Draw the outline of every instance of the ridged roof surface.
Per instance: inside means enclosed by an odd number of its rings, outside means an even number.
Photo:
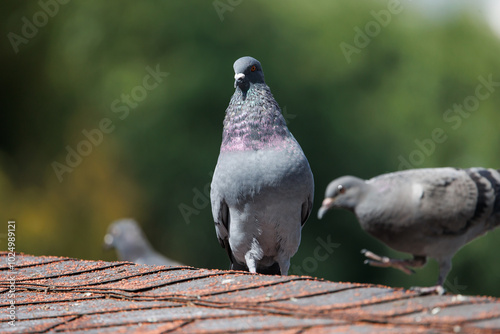
[[[489,297],[450,295],[438,296],[434,295],[422,296],[407,290],[377,285],[350,283],[338,283],[305,276],[268,276],[234,271],[212,270],[187,267],[169,267],[138,265],[128,262],[91,261],[68,258],[17,254],[11,270],[7,252],[0,252],[0,333],[33,333],[61,332],[86,333],[287,333],[456,333],[460,332],[487,333],[500,331],[500,299]],[[12,313],[12,301],[14,301],[14,323],[9,317]]]

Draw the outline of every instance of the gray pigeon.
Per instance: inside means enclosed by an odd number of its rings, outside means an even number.
[[[115,221],[108,226],[108,231],[104,238],[104,249],[116,249],[119,260],[124,261],[130,261],[140,264],[174,266],[180,266],[183,265],[165,257],[154,250],[146,238],[143,232],[135,220],[128,218]]]
[[[477,237],[500,226],[500,171],[482,168],[459,169],[451,168],[434,168],[409,170],[381,175],[367,181],[351,176],[343,176],[331,182],[326,189],[326,195],[318,214],[320,220],[330,208],[343,208],[355,213],[363,229],[395,250],[411,253],[414,259],[400,260],[381,257],[368,251],[362,251],[369,259],[366,263],[376,266],[397,268],[411,274],[411,267],[422,267],[426,262],[427,256],[436,259],[440,266],[439,276],[436,286],[416,289],[424,293],[436,292],[444,293],[443,285],[451,267],[451,259],[460,248]]]
[[[224,122],[221,149],[211,186],[211,205],[217,236],[222,247],[226,249],[231,262],[231,269],[262,273],[287,275],[290,264],[290,258],[298,251],[301,235],[301,229],[311,213],[313,201],[313,176],[307,160],[300,146],[288,129],[279,107],[264,80],[264,75],[260,62],[251,57],[242,57],[235,62],[233,66],[235,73],[235,91],[227,108]]]

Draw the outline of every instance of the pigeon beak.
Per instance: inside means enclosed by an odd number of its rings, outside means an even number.
[[[112,249],[114,247],[113,244],[114,239],[112,235],[108,233],[109,234],[106,234],[104,238],[104,242],[102,246],[104,251],[105,249],[106,251]]]
[[[234,84],[234,88],[236,88],[236,86],[240,84],[245,78],[245,74],[243,73],[236,73],[234,77],[235,80]]]
[[[318,213],[318,219],[322,219],[322,218],[327,211],[332,207],[335,199],[333,198],[325,198],[322,203],[322,205],[319,210]]]

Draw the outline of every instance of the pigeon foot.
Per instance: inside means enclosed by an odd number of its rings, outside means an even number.
[[[411,287],[410,290],[419,293],[419,295],[427,295],[432,294],[443,295],[445,292],[445,290],[442,285],[434,285],[436,286],[424,287]]]
[[[409,275],[413,274],[416,272],[408,267],[415,267],[422,266],[425,262],[424,260],[423,264],[421,258],[407,259],[409,260],[394,259],[384,256],[380,256],[368,250],[364,249],[360,252],[368,258],[368,259],[363,262],[372,266],[381,267],[386,267],[384,268],[390,267],[398,269],[404,272]]]

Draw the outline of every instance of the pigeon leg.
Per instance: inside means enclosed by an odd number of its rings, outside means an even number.
[[[249,256],[245,256],[247,267],[248,265],[249,272],[253,273],[257,273],[257,267],[256,262],[254,258]]]
[[[439,264],[439,276],[436,285],[428,287],[413,287],[410,289],[417,292],[422,295],[431,294],[435,293],[439,295],[442,295],[446,292],[443,286],[447,276],[452,267],[451,258],[444,258],[442,259],[437,259]]]
[[[278,260],[278,262],[280,269],[280,273],[283,277],[284,276],[288,275],[288,271],[290,266],[290,259],[285,256],[280,256]]]
[[[422,267],[426,262],[426,258],[422,256],[416,256],[412,259],[403,260],[399,259],[392,259],[388,257],[384,256],[380,256],[370,251],[364,249],[360,252],[368,258],[364,263],[372,266],[383,267],[390,267],[398,269],[408,274],[413,274],[414,272],[410,267]]]
[[[452,267],[451,257],[449,258],[438,259],[439,267],[439,275],[438,280],[436,284],[438,286],[443,286],[448,275]]]

